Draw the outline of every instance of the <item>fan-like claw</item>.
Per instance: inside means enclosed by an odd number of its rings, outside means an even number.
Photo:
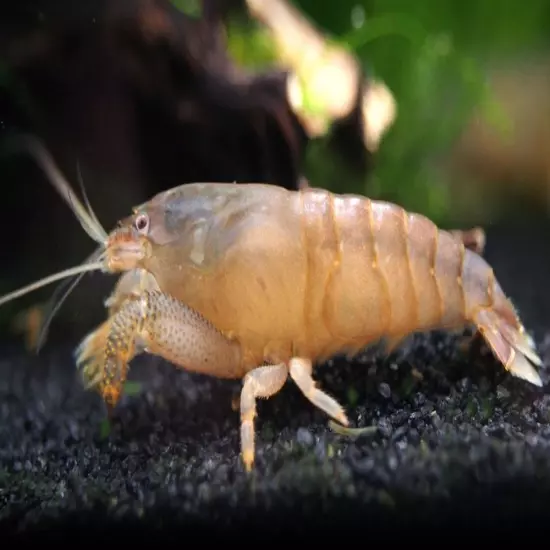
[[[75,351],[75,357],[77,368],[82,369],[82,377],[84,385],[88,389],[96,387],[103,380],[105,373],[105,363],[106,357],[105,352],[111,328],[109,320],[105,322],[85,337]]]

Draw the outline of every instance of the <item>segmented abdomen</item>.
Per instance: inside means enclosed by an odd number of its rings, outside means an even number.
[[[426,217],[408,212],[393,204],[351,195],[335,195],[319,190],[303,190],[301,195],[304,232],[308,254],[308,293],[305,298],[306,325],[318,328],[320,322],[335,341],[367,343],[385,336],[400,337],[415,331],[463,325],[474,306],[490,305],[495,283],[491,269],[483,259],[465,248],[462,243],[450,234],[440,230]]]

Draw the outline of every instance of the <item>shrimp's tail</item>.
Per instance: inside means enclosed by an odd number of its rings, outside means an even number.
[[[479,310],[475,313],[473,321],[496,357],[512,375],[525,380],[539,387],[543,385],[541,378],[535,367],[542,367],[542,361],[537,353],[534,340],[528,335],[518,318],[510,302],[506,300],[502,307],[484,308]]]

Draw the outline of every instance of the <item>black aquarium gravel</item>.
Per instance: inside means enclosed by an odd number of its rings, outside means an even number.
[[[391,357],[385,359],[372,350],[350,364],[341,358],[317,370],[321,386],[345,404],[353,427],[373,427],[355,439],[331,432],[325,416],[311,406],[290,381],[276,397],[258,404],[256,472],[247,478],[239,459],[239,415],[231,406],[240,384],[187,374],[156,358],[143,356],[136,360],[130,377],[141,386],[124,397],[108,425],[100,397],[81,388],[68,346],[45,350],[38,358],[24,354],[20,344],[5,343],[0,358],[0,523],[4,545],[9,533],[45,541],[47,536],[81,534],[89,541],[133,535],[150,544],[178,535],[174,542],[182,548],[191,544],[189,533],[200,534],[200,545],[218,536],[261,547],[276,540],[288,544],[332,532],[340,537],[359,533],[369,545],[376,539],[433,537],[434,529],[442,528],[455,539],[476,529],[492,537],[512,530],[527,533],[544,527],[550,505],[550,397],[546,388],[539,389],[508,376],[478,343],[466,348],[460,335],[435,334],[415,336]],[[546,365],[550,362],[550,260],[547,250],[548,228],[516,229],[488,232],[487,255],[505,289],[514,299],[526,326],[533,332]],[[546,369],[541,374],[546,384],[549,377]]]

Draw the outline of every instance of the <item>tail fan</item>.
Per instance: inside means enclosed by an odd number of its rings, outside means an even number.
[[[515,324],[506,316],[499,314],[497,310],[491,309],[482,309],[475,315],[474,322],[495,356],[510,373],[539,387],[543,385],[542,381],[535,367],[542,367],[542,361],[537,353],[534,341],[525,331],[523,327],[517,320]]]

